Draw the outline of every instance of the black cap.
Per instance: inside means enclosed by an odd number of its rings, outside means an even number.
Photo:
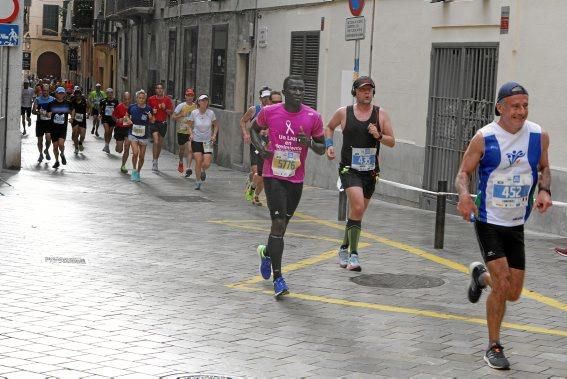
[[[516,82],[511,81],[504,84],[499,89],[496,103],[498,103],[505,98],[516,95],[528,95],[528,91],[521,85]],[[500,112],[496,109],[495,105],[495,114],[500,117]]]
[[[375,88],[375,86],[374,82],[370,77],[366,76],[362,76],[360,77],[354,81],[353,85],[353,89],[355,90],[364,86],[369,85],[373,88]]]

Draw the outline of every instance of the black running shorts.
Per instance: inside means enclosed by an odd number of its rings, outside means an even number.
[[[56,141],[59,139],[66,139],[67,133],[67,127],[65,126],[53,126],[51,133],[51,137],[52,141]]]
[[[281,218],[291,218],[298,206],[302,195],[303,183],[293,183],[289,181],[267,176],[264,180],[264,187],[267,203],[270,213],[272,219]]]
[[[114,137],[116,141],[123,141],[127,139],[128,137],[129,132],[131,128],[132,127],[118,127],[114,128]]]
[[[253,166],[257,166],[257,174],[262,177],[263,172],[263,168],[264,160],[260,154],[257,151],[256,147],[252,144],[250,144],[250,165]]]
[[[520,270],[525,270],[525,255],[524,232],[524,225],[509,227],[496,225],[475,221],[475,231],[483,258],[486,263],[504,257],[508,260],[508,267]]]
[[[212,152],[207,152],[205,153],[204,150],[203,142],[199,142],[191,141],[191,149],[193,153],[197,153],[208,154],[212,154]]]
[[[185,145],[189,140],[189,134],[183,133],[177,133],[177,138],[179,147],[180,146]]]
[[[339,175],[341,180],[342,188],[346,190],[347,188],[352,187],[361,187],[363,190],[363,194],[365,199],[370,199],[375,191],[377,176],[372,172],[360,172],[356,170],[352,169],[348,169],[348,171],[345,169],[339,168]]]
[[[52,131],[52,125],[50,121],[37,121],[36,124],[36,137],[41,137],[45,134],[50,134]]]
[[[115,127],[116,124],[113,118],[108,116],[102,116],[102,120],[103,124],[108,124],[110,128],[111,127]]]
[[[163,137],[165,137],[167,130],[167,123],[165,122],[156,122],[152,124],[150,124],[150,131],[153,136],[153,133],[157,132]]]
[[[24,115],[28,118],[32,117],[31,116],[31,112],[32,108],[30,107],[21,107],[21,116],[25,116]]]

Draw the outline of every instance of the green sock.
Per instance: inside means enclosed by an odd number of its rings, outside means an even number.
[[[348,219],[347,224],[347,232],[350,252],[357,252],[358,248],[358,243],[360,238],[361,230],[361,220],[354,220]]]

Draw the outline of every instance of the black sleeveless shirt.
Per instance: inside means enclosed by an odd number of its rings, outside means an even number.
[[[375,173],[379,172],[378,156],[380,147],[380,143],[368,132],[368,127],[370,123],[376,124],[377,130],[381,132],[381,128],[379,122],[379,107],[373,105],[373,110],[369,119],[365,121],[359,121],[354,114],[353,106],[347,106],[346,111],[346,122],[343,131],[343,142],[341,152],[341,158],[340,167],[350,166],[352,158],[352,148],[376,148],[376,166],[373,172]]]

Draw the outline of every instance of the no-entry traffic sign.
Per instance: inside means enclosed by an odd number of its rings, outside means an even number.
[[[364,7],[364,0],[349,0],[349,7],[350,11],[353,16],[360,16]]]
[[[18,15],[20,6],[19,5],[19,0],[2,0],[0,3],[0,24],[12,23],[16,19]]]

